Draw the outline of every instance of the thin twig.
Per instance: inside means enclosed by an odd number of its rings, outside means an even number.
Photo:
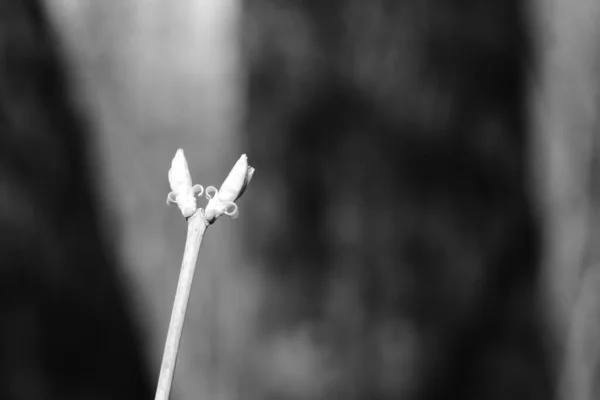
[[[204,217],[201,208],[188,218],[188,226],[186,242],[182,264],[172,312],[160,371],[155,400],[167,400],[169,399],[177,358],[178,350],[184,323],[185,316],[193,279],[198,254],[208,223]]]
[[[200,185],[193,185],[186,158],[182,149],[178,149],[173,159],[168,173],[168,177],[171,190],[167,197],[167,204],[177,204],[183,216],[187,218],[188,226],[186,245],[166,341],[156,394],[155,400],[168,400],[169,398],[175,370],[178,351],[197,258],[206,228],[224,214],[236,219],[240,211],[235,203],[245,191],[254,173],[254,169],[248,165],[247,158],[245,154],[240,157],[221,186],[219,190],[212,186],[206,189],[206,197],[209,201],[205,210],[197,208],[196,196],[202,195],[204,188]]]

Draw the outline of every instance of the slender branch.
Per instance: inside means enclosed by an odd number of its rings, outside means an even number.
[[[239,213],[238,206],[234,203],[245,191],[254,173],[254,168],[249,166],[245,153],[240,157],[221,186],[219,190],[212,186],[206,189],[206,196],[209,201],[205,210],[197,209],[196,195],[201,195],[204,190],[201,185],[193,185],[186,158],[182,149],[178,149],[173,159],[168,173],[168,177],[171,190],[167,197],[167,204],[177,204],[183,216],[187,218],[188,226],[186,245],[165,346],[155,400],[168,400],[169,398],[175,370],[178,351],[197,258],[206,228],[224,214],[236,219]],[[209,195],[209,188],[213,195]]]
[[[182,264],[165,346],[156,393],[155,400],[167,400],[169,399],[177,358],[178,350],[184,323],[185,316],[193,279],[196,263],[199,251],[208,223],[203,215],[203,211],[200,209],[188,218],[188,226],[186,242]]]

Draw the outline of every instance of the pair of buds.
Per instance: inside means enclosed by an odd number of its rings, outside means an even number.
[[[224,213],[234,219],[239,215],[238,207],[235,203],[244,193],[251,179],[255,169],[249,165],[245,154],[240,157],[221,186],[218,190],[213,186],[208,186],[205,191],[202,185],[192,185],[191,175],[182,149],[178,149],[174,158],[168,174],[169,183],[172,191],[168,194],[167,204],[177,204],[185,218],[191,217],[197,211],[196,197],[205,193],[205,197],[209,200],[205,210],[200,209],[207,222],[211,224]]]

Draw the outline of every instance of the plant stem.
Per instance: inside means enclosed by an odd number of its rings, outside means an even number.
[[[186,242],[182,264],[177,288],[163,356],[157,388],[155,400],[168,400],[169,398],[176,364],[179,345],[180,341],[195,268],[198,254],[208,223],[204,217],[202,211],[198,210],[192,216],[188,218],[188,226]]]

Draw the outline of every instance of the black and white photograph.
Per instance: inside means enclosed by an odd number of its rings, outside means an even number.
[[[0,0],[0,400],[600,400],[600,0]]]

